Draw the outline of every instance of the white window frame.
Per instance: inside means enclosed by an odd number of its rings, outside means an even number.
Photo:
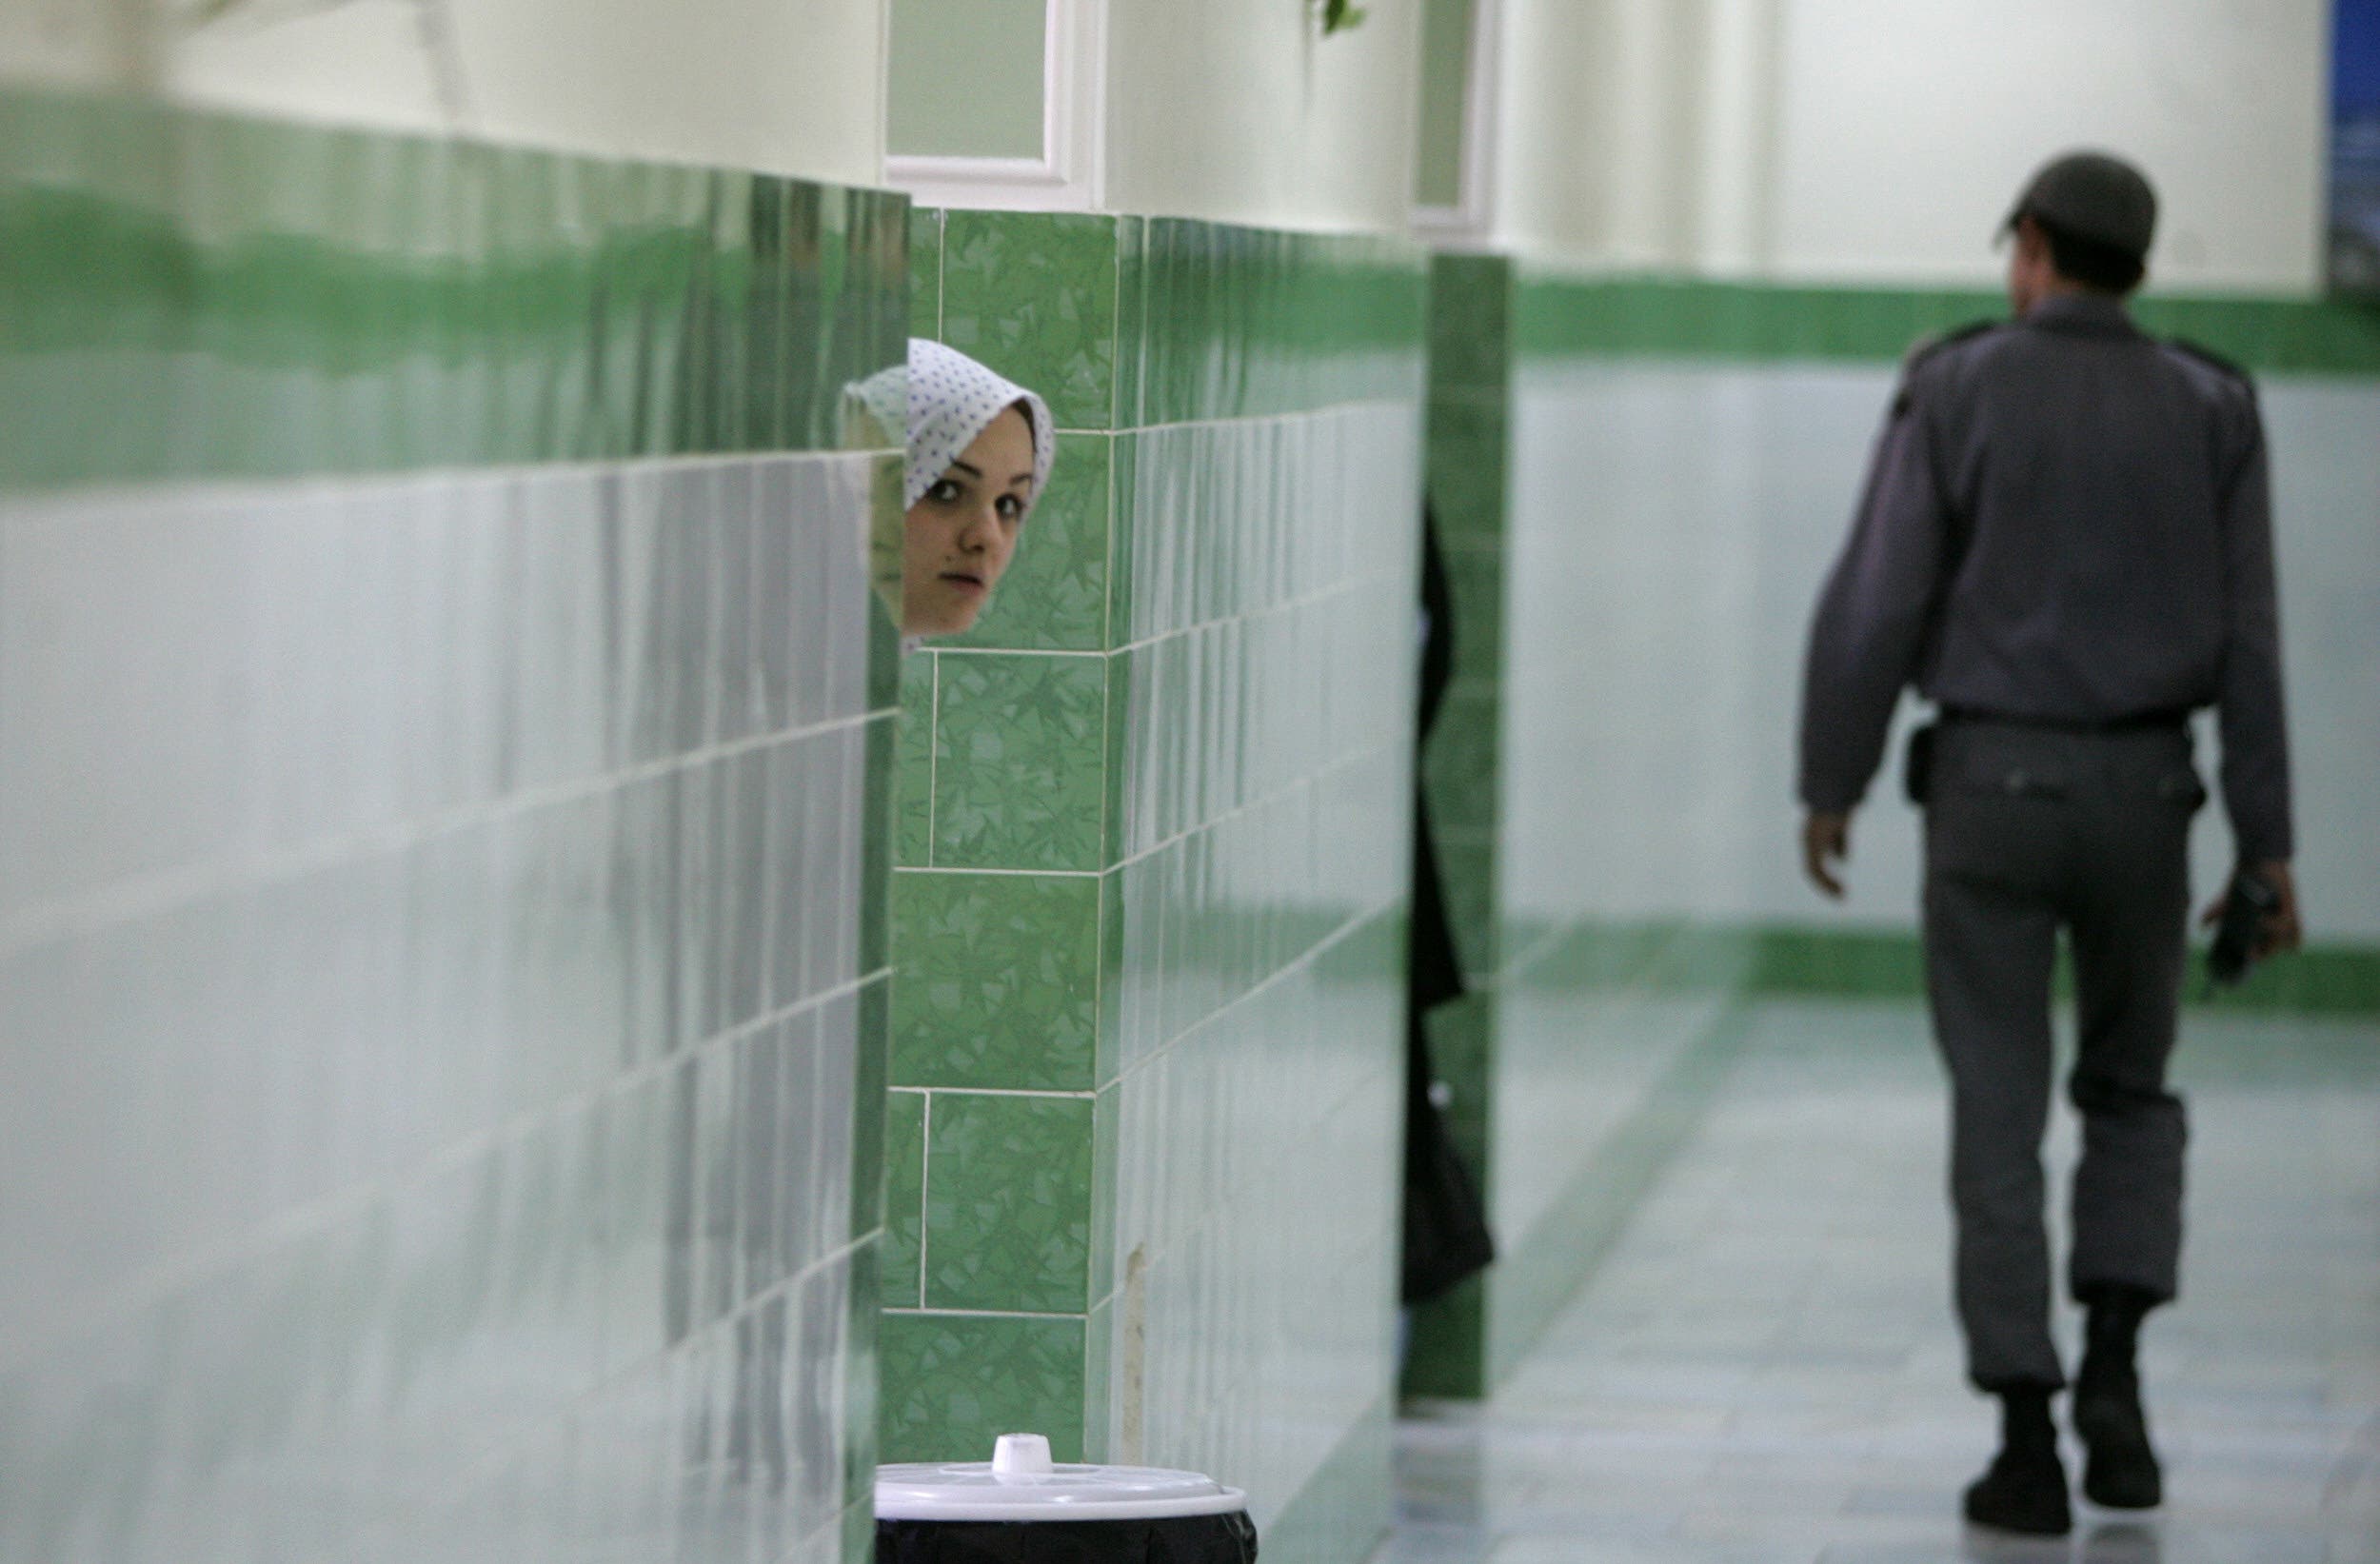
[[[1104,195],[1103,141],[1106,77],[1106,0],[1045,0],[1042,148],[1039,158],[886,155],[885,181],[921,206],[1024,210],[1081,211],[1101,209]]]
[[[1464,91],[1458,199],[1452,206],[1415,204],[1410,212],[1410,227],[1417,237],[1438,244],[1454,246],[1485,242],[1493,232],[1501,93],[1500,55],[1502,0],[1471,0],[1469,52]]]

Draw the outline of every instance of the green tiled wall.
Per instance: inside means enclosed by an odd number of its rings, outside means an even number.
[[[1270,1559],[1359,1559],[1385,1521],[1405,813],[1420,440],[1422,262],[1404,247],[1169,220],[920,211],[910,230],[919,326],[1047,396],[1061,427],[1057,476],[997,597],[974,631],[914,653],[904,673],[888,1300],[883,1442],[889,1459],[977,1459],[1002,1430],[1045,1431],[1059,1455],[1198,1467],[1251,1490]]]
[[[0,482],[20,489],[100,478],[123,482],[841,447],[841,390],[875,368],[883,342],[901,333],[903,198],[737,171],[643,165],[366,131],[316,130],[301,138],[268,121],[182,113],[159,105],[14,90],[0,98],[0,140],[11,178],[0,195],[0,252],[9,258],[0,322]]]
[[[2005,296],[1979,290],[1799,287],[1644,278],[1578,279],[1539,273],[1521,291],[1517,304],[1519,348],[1532,356],[1562,356],[1835,360],[1895,363],[1919,338],[1975,321],[2006,317]],[[2192,339],[2260,373],[2369,375],[2380,373],[2380,307],[2345,299],[2320,302],[2245,297],[2160,295],[2152,287],[2134,307],[2139,321],[2151,332]]]
[[[803,1564],[871,1557],[882,1273],[917,1274],[922,1200],[882,1240],[886,1163],[902,1196],[923,1176],[925,1125],[883,1115],[890,1028],[889,905],[899,640],[869,589],[861,540],[900,521],[883,491],[897,450],[839,448],[842,386],[902,357],[906,201],[730,170],[635,165],[0,89],[0,1560],[751,1558]],[[938,1218],[1014,1233],[1050,1272],[1076,1270],[1080,1237],[997,1207]],[[1050,1128],[954,1117],[942,1139],[1038,1144]]]

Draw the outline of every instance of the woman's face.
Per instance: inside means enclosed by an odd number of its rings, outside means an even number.
[[[1024,411],[1013,406],[999,414],[906,514],[903,564],[902,630],[911,635],[949,635],[972,626],[1011,559],[1031,490],[1034,464],[1032,429]]]

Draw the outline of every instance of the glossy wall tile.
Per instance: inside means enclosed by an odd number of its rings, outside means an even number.
[[[1422,265],[1403,247],[1171,221],[955,212],[916,214],[921,323],[1051,398],[1062,426],[1058,475],[995,602],[973,632],[913,655],[903,678],[902,869],[897,874],[894,1231],[903,1289],[885,1316],[885,1450],[889,1458],[971,1458],[1010,1427],[1043,1429],[1061,1454],[1200,1468],[1251,1490],[1270,1559],[1359,1559],[1385,1521],[1405,857],[1418,471]]]
[[[896,646],[866,584],[863,548],[889,453],[837,450],[829,407],[843,379],[900,355],[901,203],[726,173],[632,168],[16,94],[0,96],[0,217],[10,236],[0,366],[13,417],[0,454],[0,1560],[863,1558],[875,1424]]]

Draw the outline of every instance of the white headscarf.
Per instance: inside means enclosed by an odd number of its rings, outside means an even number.
[[[1032,426],[1034,471],[1025,504],[1028,516],[1048,483],[1055,457],[1055,426],[1044,401],[1035,393],[1002,377],[971,358],[937,342],[914,337],[909,341],[906,366],[887,369],[852,387],[853,395],[886,431],[898,426],[905,430],[904,509],[914,505],[1003,409],[1022,402]]]

